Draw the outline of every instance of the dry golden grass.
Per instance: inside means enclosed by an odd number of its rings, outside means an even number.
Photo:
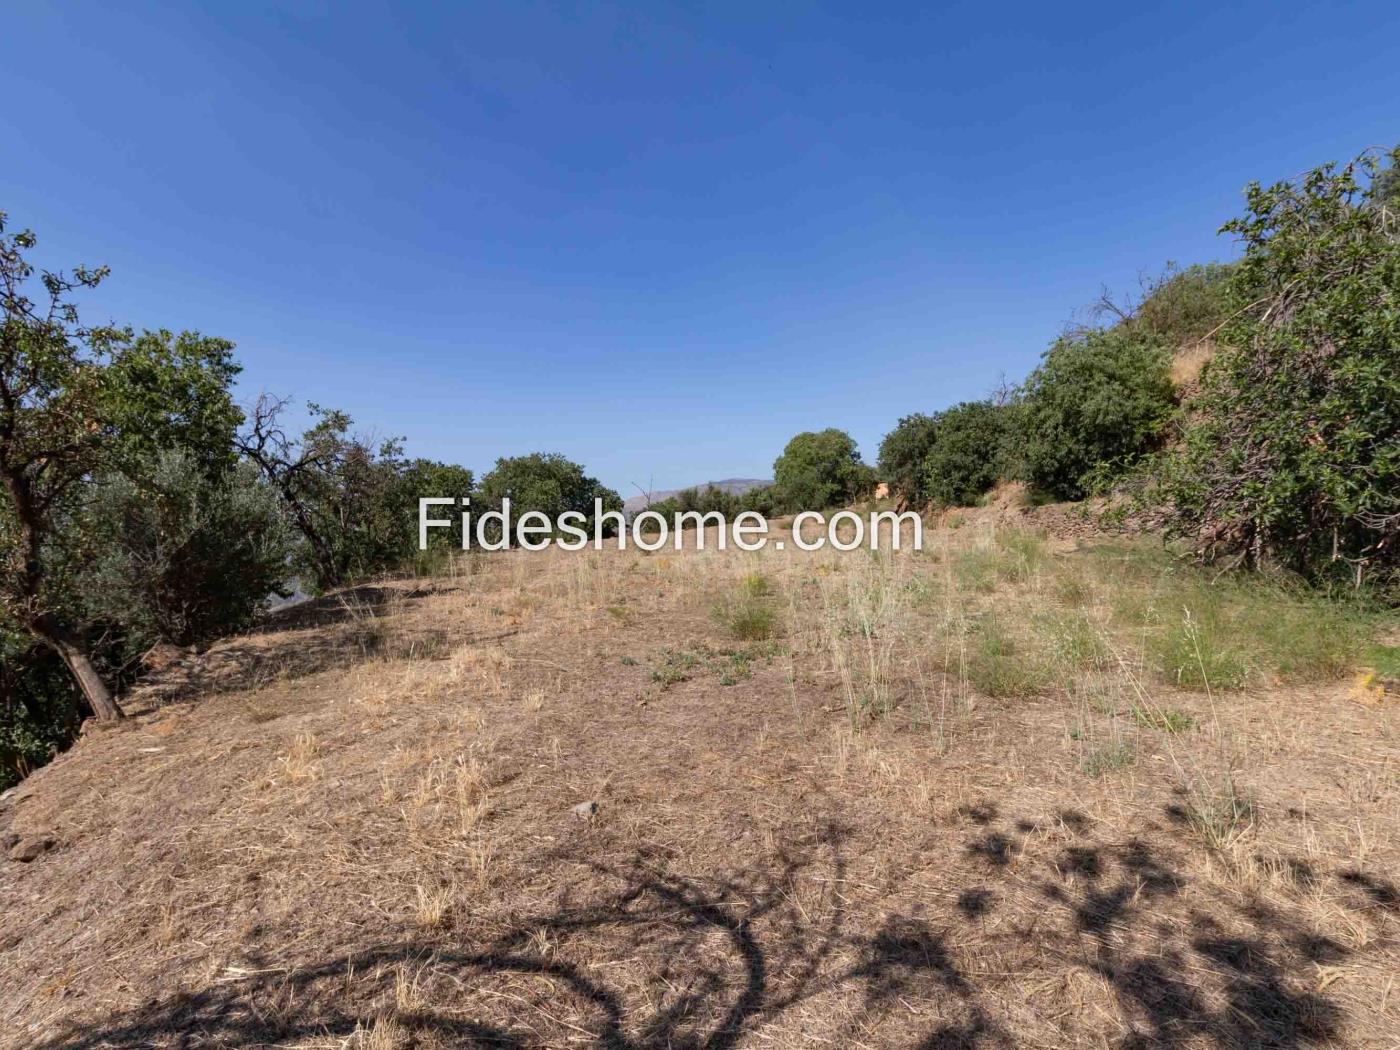
[[[1142,544],[1087,545],[1001,528],[968,511],[957,528],[931,530],[923,553],[559,552],[466,558],[435,581],[388,581],[295,609],[146,686],[127,725],[93,733],[0,804],[0,831],[53,834],[60,845],[31,864],[0,864],[0,1029],[11,1046],[741,1046],[1392,1045],[1400,1028],[1397,970],[1400,773],[1396,705],[1352,700],[1356,654],[1385,626],[1324,609],[1283,591],[1210,586]]]

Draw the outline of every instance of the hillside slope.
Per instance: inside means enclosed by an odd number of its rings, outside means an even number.
[[[50,845],[29,861],[0,862],[0,1024],[7,1046],[523,1046],[680,1047],[764,1046],[1383,1045],[1400,1031],[1396,937],[1400,930],[1400,718],[1393,702],[1357,703],[1343,649],[1289,671],[1266,649],[1249,650],[1239,682],[1171,684],[1157,670],[1156,632],[1180,622],[1180,574],[1143,547],[1084,548],[974,525],[935,532],[921,555],[694,552],[473,557],[448,578],[362,587],[284,611],[263,630],[231,640],[146,688],[125,725],[93,732],[0,803],[0,833]]]

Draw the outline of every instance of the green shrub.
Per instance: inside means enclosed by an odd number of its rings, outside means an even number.
[[[925,461],[933,445],[938,424],[936,418],[919,412],[900,419],[896,427],[885,436],[879,448],[878,464],[881,479],[889,484],[892,494],[914,506],[923,506],[929,499],[925,483]]]
[[[660,662],[653,668],[651,678],[664,690],[675,684],[688,680],[692,671],[700,664],[700,658],[697,654],[684,650],[668,650],[662,652]]]
[[[272,594],[282,588],[287,578],[290,537],[281,519],[275,495],[250,465],[235,467],[212,479],[204,474],[202,465],[190,453],[176,448],[158,455],[139,481],[116,475],[95,485],[87,512],[95,553],[78,572],[77,591],[85,596],[90,620],[118,625],[134,647],[145,647],[160,639],[179,645],[202,645],[247,627]]]
[[[781,512],[790,513],[806,510],[818,511],[850,503],[868,494],[874,487],[874,471],[862,462],[854,440],[843,431],[831,428],[818,432],[807,432],[794,436],[774,463],[774,485],[776,502]]]
[[[1170,377],[1170,354],[1159,337],[1123,326],[1060,338],[1026,382],[1018,416],[1019,456],[1027,482],[1059,499],[1083,499],[1092,485],[1118,476],[1159,446],[1165,427],[1174,412],[1174,389]]]
[[[929,500],[941,506],[970,506],[1003,476],[1004,451],[1010,431],[1012,409],[985,401],[961,403],[935,416],[934,439],[923,463],[923,490]]]
[[[777,632],[779,621],[778,611],[771,599],[773,592],[771,581],[763,574],[755,572],[744,576],[739,582],[736,594],[724,597],[712,605],[712,618],[737,640],[748,641],[763,641],[773,638]]]
[[[1231,265],[1213,263],[1180,269],[1169,263],[1165,273],[1148,287],[1147,292],[1127,323],[1158,337],[1169,347],[1177,348],[1197,342],[1219,327],[1231,311],[1228,283]]]
[[[1181,446],[1163,461],[1161,497],[1171,509],[1173,530],[1191,539],[1202,560],[1230,559],[1253,567],[1268,559],[1315,580],[1330,577],[1390,586],[1400,580],[1400,290],[1400,213],[1370,205],[1363,179],[1378,172],[1377,159],[1367,155],[1340,169],[1329,164],[1295,182],[1247,188],[1248,213],[1222,228],[1244,240],[1245,254],[1229,275],[1233,319],[1221,330],[1221,350],[1204,372],[1204,388]]]
[[[542,512],[553,523],[565,512],[574,511],[584,516],[585,523],[579,526],[591,535],[594,528],[594,501],[601,498],[603,513],[622,510],[623,502],[618,494],[585,474],[583,466],[559,454],[533,453],[528,455],[498,459],[493,469],[485,475],[472,499],[473,517],[489,510],[501,510],[505,498],[511,499],[511,522],[517,522],[528,511]],[[604,530],[605,534],[612,534],[609,524]],[[488,538],[493,542],[500,537],[493,535]]]
[[[716,618],[735,639],[745,641],[762,641],[774,637],[777,631],[778,621],[777,610],[770,604],[750,598],[746,598],[719,604],[715,611]]]
[[[765,518],[773,517],[777,512],[777,503],[774,485],[759,485],[738,497],[739,507],[739,512],[753,511],[758,513]]]

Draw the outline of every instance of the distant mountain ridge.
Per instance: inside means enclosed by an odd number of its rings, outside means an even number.
[[[629,498],[624,501],[624,513],[634,514],[657,502],[676,495],[687,488],[692,488],[702,490],[711,486],[733,495],[741,495],[753,489],[771,484],[771,479],[730,478],[721,480],[702,482],[694,485],[672,490],[657,490]]]

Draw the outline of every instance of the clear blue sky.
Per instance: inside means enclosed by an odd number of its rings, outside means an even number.
[[[236,340],[244,367],[240,397],[266,389],[346,408],[369,430],[407,435],[410,451],[486,469],[498,455],[557,449],[627,495],[652,478],[661,487],[726,476],[766,476],[786,439],[801,429],[845,427],[869,458],[898,416],[983,395],[1001,373],[1020,379],[1071,314],[1106,286],[1123,292],[1166,262],[1230,257],[1233,247],[1213,231],[1239,209],[1241,187],[1400,138],[1400,4],[1370,3],[839,4],[582,4],[17,3],[6,6],[3,31],[0,208],[40,235],[43,263],[108,262],[115,272],[88,312],[147,327],[192,328]]]

